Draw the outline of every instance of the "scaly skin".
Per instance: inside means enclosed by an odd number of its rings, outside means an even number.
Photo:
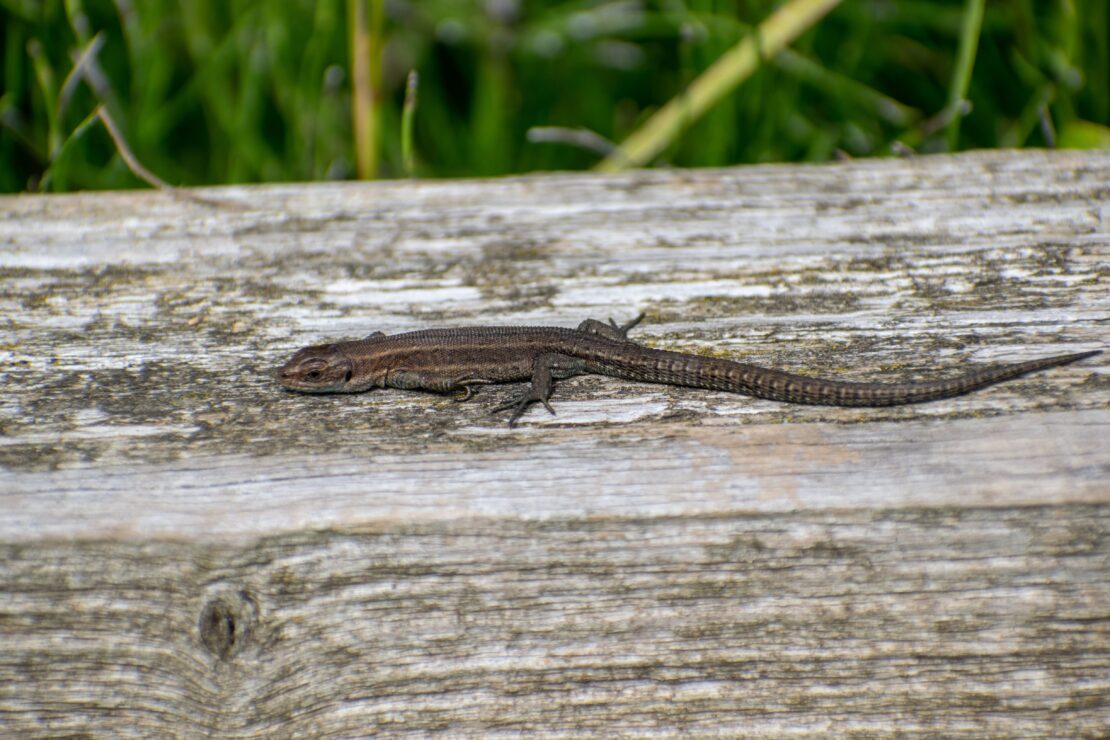
[[[728,360],[643,347],[628,339],[626,333],[642,319],[642,315],[622,326],[587,319],[576,330],[552,327],[482,327],[425,330],[389,336],[379,332],[360,340],[301,348],[278,372],[278,381],[289,390],[313,393],[357,392],[379,387],[445,392],[463,391],[468,399],[476,385],[531,380],[529,391],[494,410],[514,409],[509,424],[513,425],[532,403],[541,403],[554,414],[548,402],[554,380],[589,373],[640,381],[734,392],[767,399],[806,404],[877,407],[910,404],[962,395],[983,387],[1047,368],[1071,363],[1099,354],[1097,350],[984,368],[945,380],[893,383],[848,382],[807,377]]]

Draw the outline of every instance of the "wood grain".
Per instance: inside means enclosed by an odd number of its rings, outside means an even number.
[[[313,397],[281,393],[268,374],[298,346],[325,339],[479,323],[575,325],[585,318],[648,316],[635,335],[646,343],[849,380],[934,378],[974,365],[1106,347],[1110,312],[1110,153],[1020,151],[804,166],[637,172],[611,176],[552,174],[498,180],[256,186],[198,190],[205,203],[151,192],[0,197],[0,735],[260,736],[391,734],[874,734],[1099,736],[1110,728],[1110,386],[1105,355],[955,399],[889,410],[804,407],[731,395],[583,377],[557,384],[554,417],[533,411],[514,431],[487,411],[511,389],[486,387],[468,403],[415,392]]]
[[[472,734],[708,732],[747,735],[817,733],[1091,736],[1105,728],[1109,689],[1107,506],[1004,508],[958,508],[736,516],[566,519],[535,524],[501,519],[282,536],[242,546],[122,542],[9,546],[4,553],[3,651],[0,661],[0,723],[13,730],[65,733],[95,729],[104,735],[341,736],[408,731]]]

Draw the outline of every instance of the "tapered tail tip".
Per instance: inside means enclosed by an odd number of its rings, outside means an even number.
[[[1103,350],[1093,350],[1091,351],[1081,352],[1070,355],[1066,355],[1061,358],[1063,364],[1075,362],[1101,354]]]

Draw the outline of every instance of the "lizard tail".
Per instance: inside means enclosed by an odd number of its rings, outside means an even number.
[[[772,400],[815,405],[878,407],[911,404],[957,396],[997,383],[1047,368],[1068,364],[1099,354],[1098,350],[1050,357],[975,370],[952,378],[933,381],[890,383],[852,382],[809,377],[720,358],[696,356],[647,348],[640,348],[634,356],[615,363],[612,359],[596,360],[589,364],[589,371],[632,379],[733,392]]]
[[[933,381],[896,383],[875,383],[834,381],[811,378],[784,373],[779,374],[768,383],[749,390],[752,395],[777,400],[808,404],[877,407],[918,403],[962,395],[987,386],[1048,368],[1069,364],[1097,355],[1100,351],[1084,352],[1050,357],[975,370],[953,378]]]

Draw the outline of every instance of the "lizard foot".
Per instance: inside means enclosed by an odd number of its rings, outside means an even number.
[[[514,427],[516,422],[526,411],[529,406],[533,403],[540,402],[553,416],[555,412],[545,397],[535,389],[534,388],[507,402],[497,406],[491,410],[491,414],[495,414],[512,408],[514,410],[509,420],[508,424],[510,428]]]

